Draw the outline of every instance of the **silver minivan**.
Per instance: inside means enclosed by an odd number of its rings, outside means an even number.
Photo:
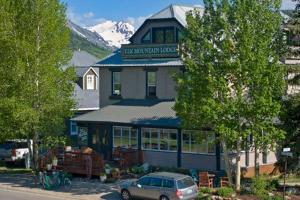
[[[186,175],[174,173],[164,172],[159,172],[155,173],[152,173],[144,176],[137,180],[131,180],[120,183],[120,192],[122,200],[128,200],[134,197],[144,199],[169,200],[189,200],[196,199],[198,191],[198,187],[191,177]]]

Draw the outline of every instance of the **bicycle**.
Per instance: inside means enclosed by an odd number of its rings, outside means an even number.
[[[57,171],[53,172],[52,172],[49,176],[47,172],[39,172],[39,182],[42,188],[48,190],[53,190],[62,187],[67,191],[71,190],[71,187],[72,183],[70,177],[71,176],[67,173],[62,171]]]

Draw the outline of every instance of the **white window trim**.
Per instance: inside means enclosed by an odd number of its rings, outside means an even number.
[[[112,71],[112,95],[121,95],[121,86],[122,88],[121,81],[121,72],[119,71]],[[114,82],[115,73],[119,73],[120,75],[120,82],[119,80],[120,87],[119,94],[115,93],[115,80]]]
[[[141,140],[142,146],[142,150],[152,151],[169,152],[177,152],[178,150],[178,143],[176,144],[177,150],[170,150],[170,132],[168,132],[168,150],[161,150],[160,147],[160,137],[161,131],[168,130],[176,130],[176,137],[177,135],[176,143],[178,140],[178,130],[176,129],[170,129],[154,128],[142,128]],[[150,130],[150,148],[144,148],[143,141],[143,129],[146,130],[144,129]],[[152,149],[152,130],[155,129],[156,129],[158,134],[158,139],[157,137],[158,143],[158,149]]]
[[[122,126],[113,126],[113,145],[114,148],[119,147],[115,145],[115,140],[114,142],[115,134],[115,130],[114,128],[120,128],[121,130],[120,140],[121,142],[121,147],[128,148],[137,149],[138,145],[138,130],[136,129],[137,131],[136,136],[137,144],[136,142],[137,147],[132,147],[124,146],[123,143],[123,129],[129,129],[129,146],[133,145],[132,144],[131,137],[132,133],[131,135],[131,130],[135,128],[132,127]]]
[[[92,75],[87,75],[86,78],[86,82],[87,84],[86,89],[89,90],[94,90],[95,89],[94,85],[95,87],[95,78],[94,77],[96,76]],[[89,85],[89,78],[91,78],[91,82]]]
[[[186,154],[190,154],[205,155],[215,155],[215,152],[213,153],[208,152],[208,140],[206,140],[206,152],[197,152],[191,151],[191,133],[196,130],[182,130],[181,139],[181,145],[182,153]],[[183,135],[185,131],[189,132],[189,151],[184,151],[183,148]],[[199,132],[206,133],[214,133],[211,131],[201,131]],[[217,147],[214,147],[214,150],[216,150],[215,148]]]

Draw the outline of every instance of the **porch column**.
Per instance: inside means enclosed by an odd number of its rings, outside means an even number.
[[[138,150],[142,150],[142,138],[141,127],[139,127],[137,128],[138,136]]]
[[[181,145],[182,139],[181,141],[182,136],[181,129],[178,129],[177,145],[177,166],[179,169],[182,165],[182,143]]]

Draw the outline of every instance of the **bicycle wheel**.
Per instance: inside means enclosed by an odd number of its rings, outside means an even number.
[[[64,190],[69,191],[71,190],[71,186],[72,184],[70,179],[68,178],[64,178],[64,180],[63,184]]]

